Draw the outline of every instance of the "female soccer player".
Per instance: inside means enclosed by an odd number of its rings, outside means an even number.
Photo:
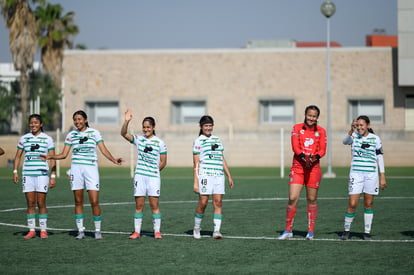
[[[125,111],[125,119],[121,129],[121,135],[129,142],[137,146],[137,161],[134,179],[134,193],[136,205],[136,209],[134,215],[134,233],[129,236],[130,239],[136,239],[140,238],[141,227],[144,214],[143,213],[146,195],[148,196],[151,209],[154,229],[154,239],[161,239],[162,237],[160,230],[161,222],[161,215],[159,207],[160,185],[160,171],[166,166],[167,160],[167,149],[165,143],[155,135],[155,120],[151,117],[145,117],[142,122],[142,126],[143,136],[133,135],[127,132],[129,123],[132,118],[132,114],[130,110]]]
[[[357,119],[357,133],[348,134],[343,140],[343,144],[352,146],[352,158],[349,179],[349,186],[348,190],[349,196],[349,203],[345,214],[344,231],[341,237],[342,240],[348,240],[350,237],[350,230],[358,203],[360,199],[360,194],[364,192],[364,232],[363,236],[364,240],[371,240],[371,229],[373,217],[373,204],[374,196],[379,194],[379,187],[383,190],[386,186],[385,172],[381,139],[376,135],[370,127],[370,119],[366,116],[359,116]],[[380,178],[378,178],[378,168],[379,166]]]
[[[210,195],[212,195],[213,211],[213,219],[214,225],[213,238],[218,239],[222,238],[220,231],[222,219],[222,199],[225,192],[225,180],[224,173],[227,175],[230,188],[234,188],[234,183],[223,154],[224,149],[220,138],[212,134],[214,123],[212,116],[204,115],[199,122],[200,128],[199,137],[194,141],[193,146],[194,186],[193,187],[194,192],[199,194],[199,199],[197,207],[195,211],[193,236],[196,240],[201,238],[201,224]]]
[[[68,155],[72,147],[72,161],[70,171],[70,177],[71,189],[73,190],[75,203],[75,218],[78,230],[78,234],[75,238],[79,240],[85,238],[85,228],[83,224],[84,216],[83,206],[84,202],[84,193],[83,189],[86,188],[92,209],[93,217],[95,228],[95,239],[99,240],[102,239],[101,228],[101,211],[99,203],[99,191],[100,187],[99,180],[97,152],[97,146],[104,156],[115,164],[119,165],[123,162],[121,158],[114,158],[105,145],[102,137],[99,131],[89,127],[86,113],[80,109],[73,114],[73,122],[76,129],[69,132],[66,137],[63,150],[60,154],[52,156],[43,156],[47,159],[52,159],[56,160],[65,159]]]
[[[49,186],[52,189],[56,184],[56,166],[54,160],[50,161],[48,166],[47,161],[41,159],[41,154],[51,156],[55,154],[55,149],[53,139],[43,132],[43,121],[41,116],[37,114],[33,114],[29,116],[29,127],[31,132],[26,134],[21,137],[17,146],[17,151],[14,159],[13,178],[14,183],[18,184],[19,180],[18,169],[23,153],[25,154],[23,165],[22,178],[22,187],[26,197],[27,205],[27,223],[30,231],[23,237],[26,239],[36,238],[35,226],[36,224],[36,204],[39,212],[38,216],[40,228],[40,238],[48,238],[47,227],[48,212],[46,206],[46,198]],[[49,176],[49,165],[50,167],[50,179]]]
[[[308,223],[308,232],[305,239],[314,239],[314,228],[318,212],[317,196],[322,174],[320,166],[320,159],[326,154],[326,131],[316,123],[321,112],[316,105],[311,105],[306,107],[305,112],[305,118],[304,123],[297,124],[293,127],[291,137],[291,143],[294,154],[289,177],[289,197],[288,204],[286,208],[286,228],[277,239],[285,239],[293,237],[292,226],[297,210],[297,206],[303,186],[307,187],[306,188]]]

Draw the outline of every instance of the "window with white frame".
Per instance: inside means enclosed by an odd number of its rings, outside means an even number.
[[[174,124],[187,125],[192,124],[197,124],[202,116],[206,114],[206,102],[203,100],[198,101],[172,101],[172,120]]]
[[[295,116],[294,115],[294,100],[259,100],[260,108],[260,124],[290,124],[294,123]]]
[[[86,102],[86,112],[88,116],[88,121],[91,124],[119,124],[119,103],[114,101],[115,102],[110,102]]]
[[[361,115],[365,115],[369,117],[371,123],[378,124],[383,124],[385,115],[384,114],[384,100],[377,100],[375,99],[371,100],[367,100],[349,100],[349,119],[348,117],[349,122]]]

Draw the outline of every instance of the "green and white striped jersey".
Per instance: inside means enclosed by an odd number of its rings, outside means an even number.
[[[53,139],[45,133],[42,132],[36,136],[31,133],[27,133],[21,137],[17,146],[18,150],[23,150],[25,154],[24,159],[22,176],[43,176],[48,175],[49,167],[48,162],[41,159],[39,155],[47,155],[49,151],[55,149]]]
[[[216,136],[212,135],[209,138],[204,135],[200,135],[193,143],[193,155],[200,154],[200,159],[199,174],[203,175],[212,176],[220,176],[224,175],[223,168],[223,155],[224,149],[220,138]]]
[[[131,143],[136,145],[137,149],[137,162],[135,172],[136,175],[142,175],[152,177],[159,177],[160,175],[159,167],[160,161],[160,155],[167,154],[167,149],[165,143],[161,139],[156,136],[152,136],[149,140],[145,135],[138,136],[133,134]]]
[[[383,154],[382,143],[380,137],[374,134],[370,133],[366,137],[356,134],[348,138],[349,142],[352,146],[352,152],[351,171],[362,172],[373,172],[377,173],[378,169],[377,156],[379,154]]]
[[[74,130],[68,133],[65,140],[64,144],[72,147],[72,164],[88,165],[97,166],[98,162],[97,151],[97,147],[98,143],[103,142],[103,138],[98,130],[92,128],[88,128],[83,132],[78,130]]]

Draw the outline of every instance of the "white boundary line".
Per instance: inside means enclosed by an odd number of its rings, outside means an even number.
[[[278,240],[277,237],[257,236],[256,237],[252,236],[229,236],[225,235],[223,239],[229,239],[252,240],[274,240],[283,242],[284,241],[306,241],[310,242],[317,241],[342,242],[367,242],[361,239],[356,239],[344,241],[339,238],[332,239],[324,238],[315,238],[312,240],[308,240],[304,238],[299,237],[295,237],[285,240]],[[372,240],[368,242],[389,243],[414,243],[414,240]],[[178,237],[193,237],[192,235],[186,234],[163,233],[163,236]],[[113,231],[102,231],[103,234],[111,234],[128,235],[132,232]],[[5,226],[23,228],[27,228],[26,225],[13,224],[7,223],[0,223],[0,226]],[[48,228],[46,228],[50,231],[61,231],[66,232],[73,231],[77,231],[77,229]],[[213,238],[209,235],[202,235],[202,238]],[[143,236],[152,236],[152,234],[148,234],[144,233]],[[93,233],[93,231],[86,230],[86,232],[90,232]],[[40,229],[37,226],[36,229]]]
[[[250,236],[225,236],[226,239],[234,239],[257,240],[277,240],[277,236],[275,237],[257,236],[258,237]],[[248,199],[225,199],[222,201],[229,202],[252,201],[277,201],[286,200],[286,198],[252,198]],[[344,241],[339,239],[339,237],[336,239],[319,238],[315,238],[311,241],[355,242],[363,241],[365,240],[359,239],[350,240]],[[413,243],[414,240],[372,240],[369,242],[379,242],[402,243]],[[186,201],[161,201],[160,203],[164,204],[185,203],[197,203],[197,200],[188,200]],[[23,228],[27,228],[27,225],[4,223],[0,222],[0,226],[5,226]],[[317,200],[347,200],[349,197],[322,197]],[[192,237],[192,235],[187,234],[183,234],[163,233],[164,236],[179,237]],[[115,203],[100,203],[100,205],[122,205],[135,204],[135,202],[119,202]],[[0,214],[1,213],[26,210],[26,208],[14,208],[8,209],[0,210]],[[131,232],[124,232],[120,231],[116,232],[112,231],[102,231],[102,233],[107,234],[114,234],[129,235]],[[410,199],[414,199],[414,197],[379,197],[376,199]],[[76,231],[76,229],[48,228],[48,230],[55,231]],[[59,205],[55,206],[48,206],[48,208],[66,208],[73,207],[73,205]],[[287,240],[291,241],[302,241],[306,240],[305,238],[295,237]],[[203,238],[211,238],[211,236],[207,235],[202,235]],[[92,232],[91,230],[86,232]],[[39,229],[38,227],[35,228]]]

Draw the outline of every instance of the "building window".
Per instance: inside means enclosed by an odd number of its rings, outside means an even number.
[[[86,102],[86,112],[88,116],[88,121],[91,124],[119,124],[119,106],[118,102]]]
[[[294,123],[294,100],[260,100],[260,124],[290,124]]]
[[[384,114],[384,100],[349,100],[349,122],[361,115],[365,115],[369,117],[371,123],[376,124],[383,124],[385,115]]]
[[[201,117],[206,114],[206,105],[205,101],[172,101],[172,118],[174,124],[187,125],[192,124],[190,125],[198,124]]]

